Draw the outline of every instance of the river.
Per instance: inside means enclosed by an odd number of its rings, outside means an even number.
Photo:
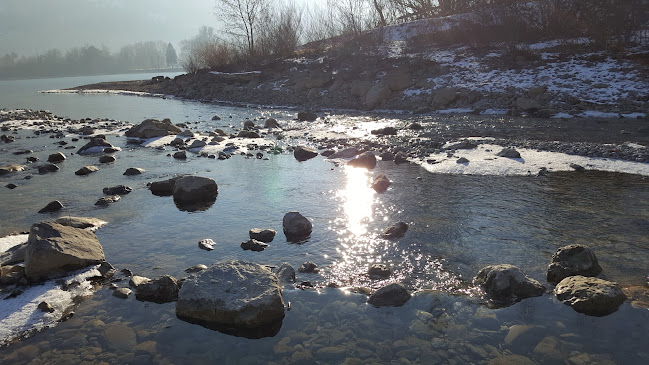
[[[237,157],[222,161],[191,156],[183,163],[168,157],[169,150],[133,147],[122,136],[108,135],[109,142],[122,148],[114,164],[98,165],[96,156],[70,156],[55,174],[37,175],[27,180],[1,177],[2,186],[13,181],[17,189],[0,188],[0,236],[29,229],[31,224],[47,217],[36,212],[54,197],[67,207],[58,216],[94,216],[110,223],[96,232],[109,262],[118,269],[127,268],[140,276],[155,277],[165,274],[183,277],[186,267],[230,259],[241,259],[275,266],[288,261],[295,269],[308,260],[318,264],[320,274],[298,274],[298,282],[311,281],[317,289],[284,289],[284,299],[293,303],[277,336],[253,340],[224,334],[176,319],[174,303],[156,304],[115,298],[108,287],[102,287],[75,307],[72,319],[0,348],[0,356],[13,363],[299,363],[488,363],[496,358],[513,363],[601,363],[634,364],[649,362],[647,349],[649,310],[627,300],[614,314],[603,317],[581,315],[548,294],[499,309],[488,309],[472,285],[472,278],[485,265],[506,263],[516,265],[533,278],[545,284],[545,270],[554,251],[570,243],[583,243],[594,249],[606,278],[627,287],[646,287],[649,270],[649,182],[643,175],[595,171],[553,173],[546,176],[471,175],[431,173],[418,165],[379,161],[376,170],[388,175],[394,184],[388,192],[378,195],[367,185],[373,172],[336,165],[319,157],[299,164],[292,155],[264,153],[264,159]],[[147,118],[170,118],[174,123],[185,122],[201,130],[240,128],[243,121],[275,117],[281,122],[293,119],[293,110],[242,108],[180,100],[116,95],[43,94],[39,91],[121,79],[145,79],[155,75],[115,75],[111,76],[12,81],[0,81],[0,107],[41,109],[72,118],[109,118],[138,123]],[[177,209],[172,199],[152,196],[145,184],[181,173],[193,173],[215,179],[220,188],[216,203],[206,211],[192,213]],[[367,296],[354,293],[349,288],[361,286],[375,289],[391,281],[402,282],[416,295],[403,307],[376,308],[366,304]],[[46,137],[32,138],[29,130],[18,132],[16,142],[1,146],[0,165],[16,162],[12,151],[29,148],[42,159],[61,148]],[[288,243],[281,232],[282,215],[296,209],[313,221],[313,235],[301,244]],[[252,227],[273,228],[279,233],[264,252],[241,251],[240,245]],[[106,209],[94,206],[103,187],[128,184],[134,191]],[[378,236],[386,226],[400,220],[411,225],[403,239],[387,241]],[[388,281],[371,280],[365,273],[372,263],[386,263],[394,272]],[[73,175],[81,166],[97,164],[101,171],[84,177]],[[199,250],[197,241],[208,237],[218,242],[214,251]],[[127,167],[142,167],[147,173],[133,177],[121,176]],[[11,320],[9,313],[0,314],[0,328]],[[377,125],[391,124],[391,119],[380,120]],[[325,287],[333,282],[344,289]],[[223,118],[212,122],[215,113]]]

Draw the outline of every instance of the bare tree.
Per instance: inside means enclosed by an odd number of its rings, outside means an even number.
[[[270,0],[216,0],[216,14],[226,25],[225,33],[240,39],[245,39],[245,46],[248,56],[254,56],[256,52],[256,37],[262,18],[269,8]]]

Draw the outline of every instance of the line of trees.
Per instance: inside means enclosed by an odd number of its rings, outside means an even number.
[[[87,75],[116,73],[140,70],[154,70],[178,67],[178,56],[172,44],[159,41],[147,41],[127,45],[122,47],[119,52],[112,54],[107,47],[98,48],[91,45],[69,49],[65,52],[57,49],[49,50],[39,55],[27,57],[21,57],[15,53],[8,53],[0,58],[0,79]]]
[[[314,43],[322,44],[322,40],[342,36],[346,39],[356,37],[371,29],[413,20],[472,12],[471,20],[465,22],[455,38],[459,41],[483,42],[490,41],[525,41],[554,38],[587,37],[606,48],[612,44],[629,43],[637,35],[639,30],[649,27],[649,0],[393,0],[326,0],[326,6],[299,6],[289,0],[215,0],[215,14],[224,27],[217,33],[213,28],[203,27],[197,36],[182,43],[182,66],[190,73],[206,68],[215,69],[227,64],[252,61],[290,55],[299,45]]]

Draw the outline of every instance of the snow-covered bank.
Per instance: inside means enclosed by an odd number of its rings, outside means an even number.
[[[436,153],[423,160],[412,159],[412,162],[419,164],[428,171],[434,173],[476,175],[498,175],[507,176],[543,174],[544,170],[550,172],[573,171],[580,166],[587,170],[594,170],[634,174],[649,176],[649,164],[611,159],[578,156],[555,152],[539,151],[522,148],[515,149],[520,153],[521,158],[510,158],[496,156],[504,148],[498,145],[486,144],[480,144],[477,148],[466,150],[457,150],[450,156],[445,152]],[[462,162],[461,158],[468,160],[468,162]]]
[[[62,89],[54,89],[50,90],[43,90],[38,92],[48,94],[101,94],[122,95],[129,96],[152,97],[164,98],[168,97],[172,98],[173,96],[163,94],[155,93],[144,92],[124,90],[115,90],[93,89],[80,89],[76,90]]]

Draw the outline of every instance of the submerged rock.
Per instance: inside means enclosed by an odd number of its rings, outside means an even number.
[[[481,286],[489,297],[495,301],[505,305],[508,305],[526,298],[538,296],[542,295],[545,291],[545,287],[535,280],[528,277],[516,266],[505,264],[493,265],[485,267],[479,271],[474,280],[475,284]]]
[[[125,195],[129,194],[132,190],[130,187],[123,185],[117,185],[119,186],[109,187],[103,188],[103,193],[106,195]]]
[[[399,238],[405,234],[408,228],[408,224],[404,222],[397,222],[391,226],[386,229],[381,235],[382,238],[387,239]]]
[[[47,204],[45,207],[38,211],[38,213],[49,213],[58,211],[63,208],[63,206],[61,202],[57,200],[56,200]]]
[[[283,221],[283,230],[285,235],[288,240],[298,240],[306,238],[311,234],[312,230],[312,223],[305,217],[298,212],[294,211],[285,214]]]
[[[385,265],[383,264],[372,264],[368,270],[368,274],[371,279],[383,279],[388,278],[391,274],[391,269]]]
[[[166,303],[176,301],[178,297],[179,288],[177,279],[168,275],[163,275],[158,278],[144,282],[136,286],[135,295],[136,299],[142,301],[146,301],[158,303]]]
[[[620,305],[627,299],[621,288],[617,283],[591,277],[587,277],[578,275],[567,277],[557,284],[555,291],[557,298],[563,303],[572,307],[575,311],[589,315],[596,316],[604,316],[615,312]]]
[[[186,279],[178,295],[178,301],[176,305],[176,313],[179,318],[187,321],[217,328],[222,330],[243,328],[245,329],[269,327],[271,336],[278,330],[284,315],[284,303],[278,278],[267,268],[258,264],[241,261],[229,261],[215,264],[205,270],[190,276]],[[261,337],[269,334],[263,333],[243,333],[244,336]]]
[[[25,275],[31,280],[36,280],[64,275],[68,272],[86,267],[93,264],[99,264],[105,259],[103,250],[95,234],[88,230],[70,227],[48,222],[35,223],[31,228],[25,253]]]
[[[177,134],[182,132],[181,129],[171,123],[170,119],[163,119],[162,121],[154,119],[147,119],[125,132],[125,136],[133,138],[151,138]]]
[[[110,195],[112,196],[108,196],[99,198],[95,204],[97,206],[107,206],[116,202],[120,200],[122,198],[118,195]]]
[[[298,269],[298,271],[302,273],[315,273],[319,272],[319,269],[318,269],[316,264],[312,262],[304,262]]]
[[[302,146],[298,146],[294,151],[294,157],[299,161],[305,161],[313,158],[317,156],[318,152],[314,149],[307,147]]]
[[[375,292],[369,297],[368,302],[370,304],[377,307],[390,306],[401,306],[405,304],[411,297],[411,295],[408,291],[402,284],[397,283],[393,283],[388,285],[381,288]]]
[[[594,253],[589,247],[579,244],[574,244],[562,247],[552,256],[547,272],[547,281],[553,283],[557,283],[567,277],[576,275],[587,276],[596,276],[600,274],[602,270]]]
[[[288,284],[293,284],[296,282],[295,271],[291,265],[287,263],[283,263],[278,267],[272,270],[281,282],[279,283]]]

